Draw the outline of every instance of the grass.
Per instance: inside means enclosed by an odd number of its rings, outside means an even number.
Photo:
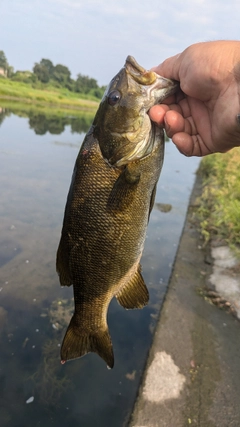
[[[202,193],[199,199],[199,207],[197,211],[197,215],[200,219],[201,232],[206,242],[215,236],[226,241],[229,245],[237,250],[240,246],[240,223],[239,219],[240,213],[240,148],[236,148],[225,154],[216,154],[205,157],[202,161],[199,170],[203,180],[203,188]]]
[[[56,106],[60,108],[67,108],[83,110],[90,110],[94,112],[96,111],[99,103],[98,99],[91,96],[84,95],[71,92],[64,88],[57,88],[51,87],[40,89],[35,89],[30,85],[25,83],[12,81],[4,78],[0,78],[0,99],[7,100],[19,101],[22,103],[31,103],[44,106],[48,105],[51,106]]]
[[[0,98],[0,107],[5,109],[11,111],[20,117],[28,117],[32,114],[42,114],[47,117],[51,116],[58,117],[74,117],[78,118],[78,117],[83,115],[90,118],[93,120],[95,114],[95,110],[88,110],[72,108],[69,106],[65,108],[63,106],[53,105],[37,103],[24,102],[20,99],[17,101],[8,100]]]

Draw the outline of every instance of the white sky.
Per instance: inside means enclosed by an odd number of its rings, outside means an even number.
[[[32,70],[35,62],[39,62],[43,58],[49,59],[55,64],[60,63],[69,67],[73,78],[79,73],[94,77],[100,85],[107,84],[124,64],[127,55],[133,55],[142,67],[149,68],[158,64],[166,58],[181,51],[190,44],[200,41],[223,39],[240,39],[240,0],[186,0],[182,2],[175,0],[94,0],[0,0],[0,50],[4,51],[10,64],[17,70]]]

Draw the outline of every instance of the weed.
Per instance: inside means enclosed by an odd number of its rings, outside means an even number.
[[[220,238],[225,240],[231,246],[236,247],[240,245],[240,223],[239,219],[240,213],[240,148],[236,148],[225,154],[216,154],[203,158],[199,170],[203,180],[203,188],[202,193],[198,201],[199,205],[197,212],[200,221],[201,231],[206,243],[214,234]]]

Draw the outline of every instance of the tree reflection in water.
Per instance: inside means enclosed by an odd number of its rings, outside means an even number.
[[[86,133],[91,125],[93,117],[84,115],[84,114],[78,117],[73,117],[65,116],[61,117],[55,116],[47,116],[41,113],[37,113],[31,112],[29,115],[29,124],[30,128],[34,130],[37,135],[43,135],[48,132],[51,134],[60,134],[65,131],[65,126],[70,125],[72,133]]]
[[[45,113],[33,110],[31,110],[26,114],[29,118],[29,127],[34,130],[37,135],[43,135],[48,132],[51,134],[58,135],[64,132],[66,126],[71,126],[71,133],[86,133],[90,127],[94,118],[94,114],[79,112],[79,115],[73,116],[67,115],[67,111],[64,115],[54,114],[45,114]],[[0,127],[3,122],[6,116],[11,116],[11,109],[7,108],[0,108]],[[18,112],[14,110],[14,114],[18,114]]]

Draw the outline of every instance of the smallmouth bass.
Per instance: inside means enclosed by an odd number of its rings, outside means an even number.
[[[147,304],[149,295],[141,273],[140,261],[143,250],[149,216],[154,203],[157,182],[161,171],[164,153],[164,138],[163,131],[152,123],[147,113],[151,106],[161,102],[168,96],[177,90],[177,84],[141,67],[132,56],[128,56],[125,65],[112,80],[106,90],[91,127],[86,135],[77,158],[66,204],[61,237],[57,253],[57,270],[62,287],[73,285],[74,291],[75,311],[65,335],[61,349],[61,362],[80,357],[89,352],[95,352],[112,368],[114,364],[113,349],[107,323],[107,310],[110,302],[114,296],[125,309],[141,308]]]

